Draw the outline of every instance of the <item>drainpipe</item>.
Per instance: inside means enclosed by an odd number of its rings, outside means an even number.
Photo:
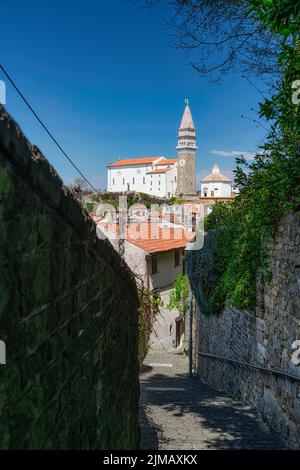
[[[192,378],[193,376],[192,363],[193,353],[192,348],[193,350],[193,340],[192,336],[193,332],[193,298],[192,289],[190,289],[189,309],[189,377]]]
[[[146,268],[147,284],[147,289],[150,290],[150,282],[149,267],[149,263],[147,258],[146,261]]]

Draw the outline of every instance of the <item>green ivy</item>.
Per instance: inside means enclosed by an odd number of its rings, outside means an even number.
[[[171,311],[172,309],[176,308],[182,316],[186,313],[188,307],[188,303],[190,288],[188,279],[186,275],[179,275],[176,279],[174,283],[173,288],[170,293],[169,300],[167,307],[167,309]]]
[[[89,211],[89,213],[93,211],[94,207],[94,203],[92,202],[87,202],[86,205],[86,209],[88,213]]]
[[[149,340],[155,318],[159,314],[160,308],[162,305],[161,297],[159,292],[155,290],[150,291],[150,290],[144,288],[138,281],[137,286],[138,286],[139,304],[138,331],[139,335],[138,350],[138,355],[140,363],[142,363],[147,353],[149,344]]]
[[[265,143],[252,162],[246,162],[242,157],[237,159],[238,166],[235,172],[235,182],[240,189],[240,194],[230,203],[217,203],[205,221],[205,229],[211,239],[209,246],[210,264],[199,259],[205,269],[206,281],[200,271],[199,287],[203,301],[203,308],[206,313],[219,312],[227,303],[240,308],[254,308],[256,300],[256,287],[257,273],[260,268],[269,277],[267,253],[265,249],[265,241],[275,234],[279,219],[284,212],[300,210],[300,105],[295,105],[292,101],[292,83],[300,78],[300,1],[293,2],[282,0],[249,0],[249,12],[255,13],[260,24],[282,38],[278,59],[282,74],[282,79],[273,89],[271,97],[260,104],[260,116],[271,122],[271,128]],[[208,250],[205,243],[203,250]],[[208,280],[213,279],[213,283]]]

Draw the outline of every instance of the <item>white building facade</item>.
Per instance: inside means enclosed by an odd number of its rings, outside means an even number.
[[[176,192],[177,176],[177,159],[167,159],[164,157],[149,157],[147,158],[120,160],[108,166],[108,175],[107,188],[109,192],[142,192],[151,195],[164,198],[170,198],[174,196]]]
[[[142,158],[134,158],[119,160],[108,165],[107,188],[107,192],[120,193],[136,192],[145,193],[157,197],[169,199],[175,196],[196,196],[196,172],[195,167],[197,146],[196,135],[196,130],[189,105],[188,99],[186,103],[178,134],[178,141],[177,145],[178,157],[169,159],[163,156],[157,156]],[[221,173],[218,166],[214,165],[211,173],[201,180],[201,198],[215,199],[228,198],[234,197],[235,191],[229,178]]]
[[[214,165],[212,172],[201,180],[201,198],[228,198],[232,197],[233,190],[232,185],[232,181],[226,176],[221,173],[218,165]]]
[[[168,306],[174,282],[178,276],[185,274],[185,249],[188,243],[194,240],[194,235],[186,231],[182,226],[178,228],[173,224],[169,223],[167,228],[163,223],[153,224],[147,223],[131,223],[126,226],[124,245],[124,260],[146,289],[159,292],[162,302],[159,313],[155,319],[152,333],[150,337],[150,345],[152,349],[162,349],[183,346],[184,334],[184,319],[176,308],[169,310]],[[97,224],[99,237],[99,230],[108,238],[117,251],[118,249],[118,225],[94,220]]]
[[[188,101],[187,100],[179,130],[177,147],[178,157],[169,159],[162,156],[157,157],[137,158],[132,158],[123,160],[119,160],[108,165],[108,171],[107,188],[108,192],[115,192],[119,193],[130,192],[143,192],[150,195],[165,198],[170,198],[179,194],[195,194],[195,155],[197,147],[196,142],[196,132]]]

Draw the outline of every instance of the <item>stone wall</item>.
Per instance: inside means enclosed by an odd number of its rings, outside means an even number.
[[[175,319],[180,315],[179,311],[175,308],[170,311],[167,307],[172,289],[163,289],[159,291],[162,304],[160,307],[158,315],[156,315],[153,325],[152,330],[150,337],[149,346],[152,350],[162,350],[171,348],[176,347],[176,323]]]
[[[137,320],[138,299],[134,280],[129,269],[121,264],[119,256],[108,242],[97,239],[94,224],[66,188],[54,170],[36,147],[31,146],[14,122],[1,106],[0,113],[0,338],[6,345],[6,365],[0,365],[0,449],[135,449],[138,445],[138,345]]]
[[[300,378],[300,366],[292,363],[292,343],[300,338],[300,213],[283,216],[276,237],[267,244],[269,254],[272,277],[270,281],[264,280],[261,274],[257,287],[257,307],[255,312],[240,311],[232,308],[227,308],[219,315],[204,316],[198,309],[195,320],[195,349],[201,352],[224,356],[229,358],[280,371]],[[261,371],[211,358],[207,358],[196,354],[194,359],[199,373],[203,381],[221,390],[228,391],[257,408],[263,419],[276,434],[291,448],[300,448],[300,382]]]

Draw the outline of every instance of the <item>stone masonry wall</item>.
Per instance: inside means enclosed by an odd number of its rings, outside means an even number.
[[[269,255],[272,278],[269,282],[259,279],[257,289],[257,307],[255,312],[240,311],[232,308],[227,308],[219,315],[206,316],[197,311],[195,322],[195,349],[202,352],[219,355],[264,367],[278,370],[300,378],[300,366],[292,363],[292,343],[300,337],[300,213],[285,215],[279,226],[276,238],[267,244]],[[268,426],[291,448],[300,448],[300,383],[271,374],[215,359],[203,357],[195,354],[197,369],[203,381],[221,390],[231,392],[234,396],[245,400],[257,409]]]
[[[138,447],[138,343],[137,322],[138,299],[134,280],[129,269],[121,264],[119,256],[108,242],[97,239],[94,224],[76,201],[38,149],[30,144],[4,109],[0,106],[0,339],[6,343],[6,365],[0,365],[0,449],[134,449]]]

